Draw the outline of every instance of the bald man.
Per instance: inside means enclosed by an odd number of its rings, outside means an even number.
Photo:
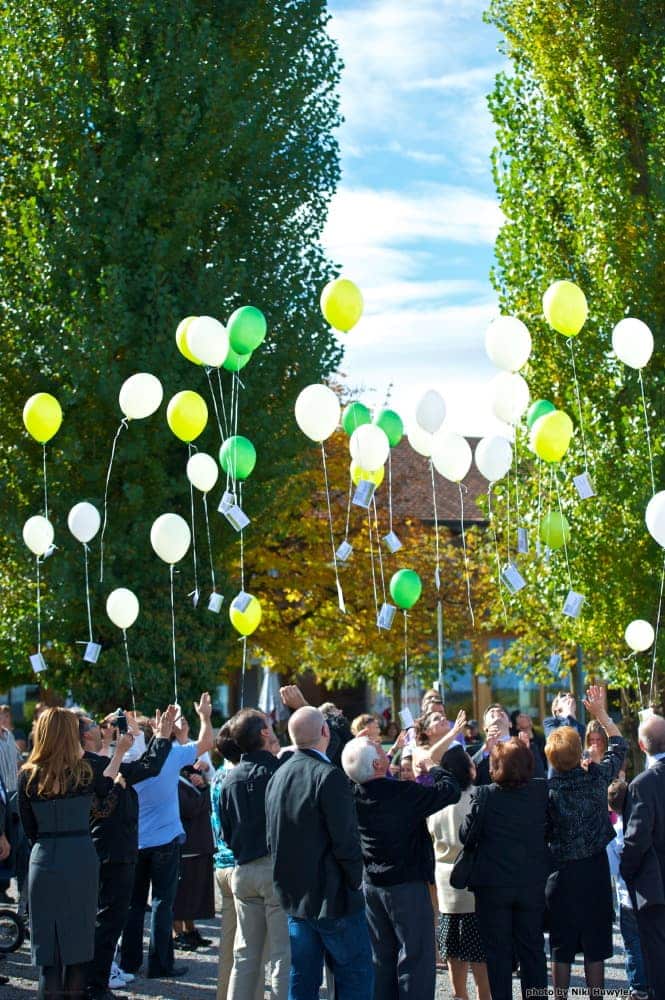
[[[624,845],[621,863],[621,872],[630,892],[636,914],[647,979],[653,1000],[665,1000],[665,718],[653,714],[640,725],[638,736],[640,747],[647,756],[647,769],[631,782],[626,800],[624,824]]]
[[[321,711],[306,705],[295,711],[289,722],[289,736],[296,749],[271,779],[266,794],[266,814],[268,841],[273,863],[273,876],[278,897],[288,916],[291,957],[288,1000],[309,1000],[318,996],[322,978],[324,954],[334,979],[336,995],[351,1000],[371,1000],[373,989],[371,950],[361,888],[363,863],[351,789],[342,771],[330,762],[326,753],[331,738],[327,723]]]

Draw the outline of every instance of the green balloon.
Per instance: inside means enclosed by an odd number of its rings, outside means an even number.
[[[256,451],[250,440],[242,436],[238,435],[227,438],[220,448],[219,457],[220,464],[223,470],[237,480],[245,480],[251,475],[256,463]]]
[[[395,411],[388,409],[382,409],[374,418],[373,422],[383,430],[388,438],[391,447],[395,447],[399,442],[403,436],[404,430],[402,419]]]
[[[351,436],[352,433],[360,426],[371,422],[371,415],[369,409],[363,404],[359,402],[352,402],[345,407],[342,417],[342,426],[347,435]]]
[[[249,362],[252,356],[252,353],[242,354],[238,354],[230,347],[228,354],[223,364],[223,368],[230,371],[235,372],[239,371],[245,367]]]
[[[267,330],[266,318],[260,310],[252,306],[243,306],[236,310],[229,319],[227,327],[231,349],[241,355],[249,354],[259,346],[265,338]]]
[[[396,605],[404,609],[409,609],[415,605],[421,595],[422,589],[422,584],[419,575],[413,570],[404,569],[396,572],[391,579],[390,584],[390,593]]]
[[[539,418],[556,409],[552,403],[544,399],[538,399],[530,406],[527,412],[527,426],[529,430]]]
[[[539,532],[541,540],[551,549],[558,549],[570,541],[571,532],[569,523],[565,517],[557,511],[551,511],[541,520]]]

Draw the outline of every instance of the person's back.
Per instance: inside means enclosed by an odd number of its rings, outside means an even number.
[[[182,744],[174,742],[158,776],[146,779],[135,786],[139,804],[139,850],[166,844],[178,837],[184,837],[184,830],[180,817],[178,798],[178,789],[180,769],[194,763],[197,756],[197,745],[194,741]]]
[[[547,785],[544,779],[534,778],[520,788],[502,788],[492,783],[476,793],[485,797],[483,807],[485,811],[482,838],[473,872],[473,885],[522,886],[545,881],[548,869],[548,860],[545,839],[547,801]]]

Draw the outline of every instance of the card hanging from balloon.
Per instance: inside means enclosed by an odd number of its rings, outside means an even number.
[[[240,507],[236,503],[228,508],[223,510],[222,512],[229,524],[238,532],[240,532],[250,524],[250,520]]]
[[[244,613],[247,609],[252,599],[252,595],[246,592],[241,590],[234,599],[233,606],[237,612]]]
[[[102,651],[102,645],[91,641],[86,643],[83,658],[84,661],[92,664],[96,664]]]
[[[346,607],[340,580],[338,579],[336,580],[338,599],[338,604],[339,608],[342,613],[346,613]]]
[[[510,592],[514,595],[526,586],[526,581],[521,574],[513,562],[509,562],[503,568],[501,572],[501,580]]]
[[[389,630],[392,626],[396,612],[396,606],[388,603],[383,603],[377,618],[377,625],[379,629]]]
[[[51,544],[46,550],[42,556],[42,562],[48,558],[54,554],[57,548],[56,544]]]
[[[196,609],[198,605],[200,597],[200,589],[196,587],[193,591],[188,594],[188,597],[191,597],[193,607]]]
[[[588,473],[585,472],[573,478],[574,485],[581,500],[589,499],[596,495],[592,482]]]
[[[553,653],[550,657],[548,662],[548,666],[550,670],[554,672],[557,671],[561,663],[562,656],[557,653]]]
[[[38,653],[30,655],[30,662],[33,672],[38,674],[48,669],[42,653],[38,651]]]
[[[413,728],[415,724],[411,711],[407,706],[405,708],[399,711],[399,715],[402,728],[407,730]]]
[[[353,552],[353,546],[346,540],[341,542],[336,551],[336,557],[341,562],[347,562]]]
[[[236,505],[236,496],[234,492],[226,490],[223,494],[217,509],[220,513],[224,514],[227,510]]]
[[[525,528],[518,528],[518,534],[517,551],[521,554],[527,554],[529,550],[528,530]]]
[[[366,480],[360,480],[358,484],[352,499],[353,504],[367,510],[370,505],[376,488],[375,484]]]
[[[219,615],[223,604],[224,596],[214,591],[209,597],[207,606],[208,610]]]
[[[402,543],[394,531],[390,530],[382,539],[391,554],[394,554],[402,548]]]
[[[568,593],[562,609],[562,613],[567,616],[573,618],[578,618],[581,612],[585,600],[585,596],[571,589]]]

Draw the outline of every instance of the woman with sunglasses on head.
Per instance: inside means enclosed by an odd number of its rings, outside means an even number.
[[[35,727],[33,748],[19,775],[18,798],[23,827],[32,846],[28,879],[32,962],[40,968],[38,997],[42,1000],[66,997],[84,1000],[86,985],[86,965],[93,957],[99,862],[89,831],[89,817],[93,794],[103,799],[110,792],[125,752],[132,746],[133,738],[129,733],[119,737],[112,760],[84,752],[80,744],[78,719],[72,712],[61,708],[49,708],[41,715]]]

